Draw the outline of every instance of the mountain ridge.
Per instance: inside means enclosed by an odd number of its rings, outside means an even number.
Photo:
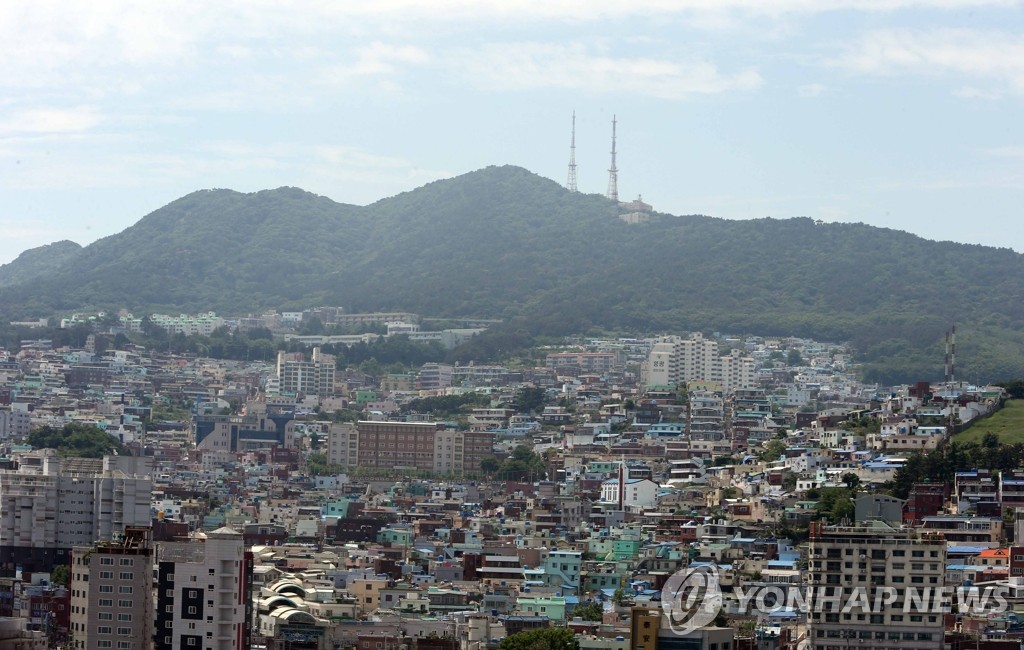
[[[200,190],[149,213],[128,229],[84,247],[52,273],[0,288],[0,310],[10,317],[47,316],[66,309],[126,307],[135,311],[216,311],[233,313],[334,304],[350,309],[411,311],[437,316],[473,316],[505,319],[506,323],[475,343],[508,350],[509,336],[562,335],[603,329],[651,332],[711,330],[852,340],[863,357],[886,369],[878,374],[942,372],[942,335],[955,320],[961,334],[963,367],[997,378],[1024,375],[1024,256],[1009,249],[928,240],[905,232],[854,223],[819,223],[809,218],[738,220],[652,212],[647,223],[628,224],[617,218],[623,209],[600,195],[572,193],[554,182],[519,167],[501,165],[438,181],[361,206],[340,203],[293,187],[244,194],[230,190]]]

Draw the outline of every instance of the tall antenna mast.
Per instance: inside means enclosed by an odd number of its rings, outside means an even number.
[[[951,338],[951,353],[950,380],[954,385],[956,381],[956,324],[954,320],[952,325]]]
[[[614,201],[618,201],[617,177],[616,156],[616,129],[617,119],[613,114],[613,119],[611,161],[611,166],[609,170],[609,180],[607,194],[607,198]]]
[[[944,383],[948,386],[950,383],[950,334],[948,330],[945,334],[945,351],[944,374]]]
[[[577,183],[577,175],[575,151],[575,111],[573,111],[572,118],[572,132],[570,152],[570,159],[568,169],[568,178],[566,187],[570,192],[578,192]]]

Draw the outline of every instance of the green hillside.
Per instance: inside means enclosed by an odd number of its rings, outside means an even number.
[[[291,187],[245,195],[227,190],[198,191],[155,211],[127,230],[86,247],[69,264],[48,275],[0,290],[0,309],[12,317],[42,316],[82,307],[235,313],[330,304],[357,310],[407,310],[435,316],[501,317],[506,324],[477,339],[466,353],[504,351],[528,341],[531,336],[619,330],[653,334],[689,330],[809,336],[832,340],[851,340],[869,365],[868,378],[891,381],[941,377],[943,333],[955,319],[958,326],[960,376],[978,381],[1024,376],[1024,257],[1010,250],[930,241],[901,232],[858,224],[817,224],[811,219],[734,221],[700,216],[653,215],[649,223],[629,225],[616,218],[621,208],[601,196],[570,193],[553,182],[516,167],[491,167],[363,206],[342,205]]]
[[[997,435],[1001,443],[1008,444],[1024,443],[1024,400],[1018,399],[1006,400],[1004,407],[991,416],[978,421],[961,433],[956,435],[954,439],[960,442],[971,442],[982,443],[985,435],[991,433]]]
[[[81,246],[74,242],[65,240],[24,251],[13,261],[0,267],[0,287],[15,285],[53,274],[68,266],[73,259],[83,250]]]

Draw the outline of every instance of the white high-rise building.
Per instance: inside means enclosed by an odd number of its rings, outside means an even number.
[[[286,353],[282,351],[278,353],[276,371],[277,389],[280,393],[314,395],[322,397],[334,395],[335,369],[335,356],[323,354],[319,347],[314,347],[308,361]]]
[[[155,639],[155,650],[174,650],[191,648],[217,650],[247,650],[250,646],[252,570],[252,554],[247,552],[242,534],[225,527],[183,542],[162,543],[157,546],[157,585]]]
[[[944,642],[944,617],[942,611],[913,604],[937,602],[932,596],[943,586],[946,562],[946,543],[941,535],[925,533],[911,528],[895,528],[881,522],[870,522],[859,526],[828,526],[813,523],[810,532],[807,586],[821,602],[809,611],[807,625],[810,647],[816,650],[827,650],[831,648],[862,647],[880,650],[941,650]],[[894,600],[878,597],[882,589],[891,589]],[[927,592],[928,598],[914,598]]]
[[[676,336],[665,337],[653,345],[643,370],[645,385],[673,385],[684,382],[700,382],[713,385],[725,392],[756,386],[755,360],[734,349],[724,356],[720,356],[717,341],[703,337],[699,332],[687,338]]]
[[[67,564],[70,549],[110,540],[124,532],[126,526],[148,526],[151,522],[152,458],[121,456],[109,456],[102,459],[58,458],[50,449],[47,453],[22,457],[18,470],[0,470],[0,574],[13,575],[19,566],[25,571],[49,571],[57,564]]]

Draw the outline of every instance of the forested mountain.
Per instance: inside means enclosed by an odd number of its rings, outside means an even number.
[[[700,216],[653,215],[648,223],[629,225],[616,218],[622,208],[600,196],[571,193],[553,182],[516,167],[491,167],[363,206],[344,205],[291,187],[245,195],[227,190],[198,191],[157,210],[123,232],[90,244],[50,274],[0,289],[0,308],[10,317],[42,316],[83,307],[182,312],[209,310],[233,314],[328,304],[355,310],[406,310],[433,316],[495,317],[507,322],[474,344],[507,349],[531,337],[616,329],[651,333],[693,330],[811,336],[831,340],[852,340],[863,359],[872,362],[870,377],[887,380],[941,377],[943,334],[954,320],[958,323],[959,364],[969,379],[986,380],[1020,376],[1024,370],[1024,257],[1007,249],[928,241],[906,233],[858,224],[818,224],[810,219],[733,221]]]
[[[8,286],[28,281],[55,273],[62,269],[82,251],[82,247],[74,242],[65,240],[24,251],[13,261],[0,267],[0,287]]]

